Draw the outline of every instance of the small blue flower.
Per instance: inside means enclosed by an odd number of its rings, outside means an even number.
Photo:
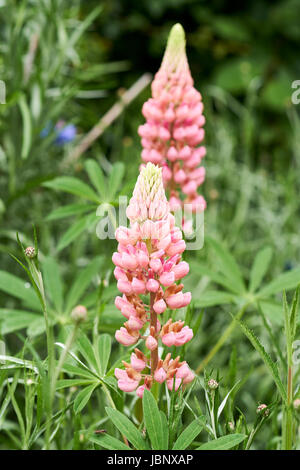
[[[57,136],[55,140],[55,144],[58,145],[63,145],[66,143],[73,141],[76,135],[77,130],[75,125],[74,124],[70,124],[64,125],[64,123],[60,122],[58,122],[55,127],[57,134]]]
[[[76,135],[77,129],[74,124],[66,124],[66,121],[61,120],[56,123],[55,128],[51,122],[47,123],[44,129],[40,133],[40,138],[46,138],[50,133],[55,132],[56,137],[54,141],[54,145],[61,146],[69,142],[73,141]]]

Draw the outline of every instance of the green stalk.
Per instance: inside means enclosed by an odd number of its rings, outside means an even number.
[[[284,302],[285,324],[286,343],[287,359],[287,394],[286,403],[284,403],[283,417],[282,424],[282,450],[292,450],[293,444],[293,367],[292,369],[293,363],[292,357],[293,345],[293,341],[295,334],[296,329],[294,322],[296,317],[293,315],[294,301],[290,315],[288,309],[285,292],[284,293]],[[298,299],[295,305],[295,310],[298,303]],[[298,290],[296,294],[298,296]]]
[[[288,360],[287,383],[287,400],[284,406],[283,421],[283,427],[282,446],[283,450],[292,450],[293,444],[293,411],[292,407],[293,395],[293,382],[292,359],[292,354],[291,343],[287,337],[287,352]]]
[[[76,322],[74,326],[67,339],[65,346],[59,359],[58,365],[54,371],[53,375],[51,379],[51,401],[53,402],[54,398],[57,380],[65,361],[68,353],[75,339],[77,332],[79,324],[79,322]]]

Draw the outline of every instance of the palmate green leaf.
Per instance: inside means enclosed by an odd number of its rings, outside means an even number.
[[[74,410],[75,414],[79,414],[82,410],[86,405],[91,397],[91,396],[95,389],[99,384],[95,383],[93,384],[88,386],[81,390],[77,395],[74,401]]]
[[[231,434],[229,435],[223,436],[221,437],[203,444],[195,450],[228,450],[236,446],[246,439],[247,436],[243,434]]]
[[[218,259],[218,266],[221,271],[231,282],[234,289],[236,293],[243,293],[245,290],[245,286],[242,275],[238,266],[235,260],[225,246],[216,240],[206,236],[206,241],[211,245]]]
[[[4,292],[22,300],[26,301],[27,304],[33,306],[38,309],[40,309],[40,304],[38,300],[37,296],[33,288],[27,283],[23,280],[11,274],[4,271],[0,271],[0,290],[4,291]]]
[[[119,440],[114,437],[107,434],[103,434],[103,435],[94,436],[89,437],[89,440],[94,443],[101,446],[102,447],[109,450],[130,450],[129,446],[128,446]]]
[[[108,190],[105,178],[101,168],[97,162],[93,160],[89,159],[85,162],[85,164],[84,165],[90,179],[95,188],[99,194],[103,201],[107,200],[108,192]]]
[[[63,309],[63,284],[58,264],[52,256],[44,258],[42,269],[43,267],[43,277],[45,284],[45,291],[49,294],[50,298],[58,313],[62,313]]]
[[[286,391],[284,386],[279,375],[278,369],[276,364],[272,360],[268,353],[265,350],[263,346],[258,339],[250,329],[246,326],[244,322],[236,319],[235,321],[239,324],[242,330],[247,337],[262,359],[273,378],[274,381],[277,387],[278,391],[282,398],[285,403],[286,401]]]
[[[109,197],[110,201],[113,201],[115,197],[121,183],[124,175],[125,167],[123,163],[122,162],[118,162],[113,165],[113,166],[110,174],[108,183],[109,193]]]
[[[61,176],[63,177],[58,177],[52,180],[43,183],[43,186],[53,189],[70,193],[87,199],[94,202],[99,203],[99,197],[87,184],[76,178],[67,176]]]
[[[249,287],[250,292],[254,292],[258,288],[266,273],[269,267],[272,257],[272,248],[266,247],[259,251],[256,256],[253,264],[251,269]]]
[[[79,366],[79,374],[77,375],[80,375],[80,370],[84,370],[88,373],[88,377],[92,376],[93,377],[99,378],[98,374],[91,368],[90,368],[85,364],[79,358],[73,351],[69,350],[67,351],[69,356],[76,361]],[[66,348],[65,344],[58,342],[57,342],[54,344],[65,350]],[[74,367],[73,366],[69,364],[68,366],[70,367]],[[67,366],[67,364],[65,364],[64,367]]]
[[[141,433],[129,419],[123,414],[117,410],[106,406],[106,412],[112,422],[116,427],[128,440],[137,450],[146,450],[147,448],[146,443],[141,434]]]
[[[99,371],[101,376],[104,376],[106,373],[108,363],[111,351],[111,336],[107,334],[103,334],[98,337],[98,347],[96,351],[96,357]]]
[[[103,261],[103,257],[97,257],[87,265],[78,275],[72,285],[67,295],[66,300],[66,306],[65,308],[66,312],[71,312],[72,308],[76,306],[81,297],[85,292],[87,288],[90,284],[93,278],[96,274],[100,272],[101,265]]]
[[[224,304],[228,304],[233,303],[235,299],[235,295],[226,292],[214,290],[209,290],[205,292],[204,292],[197,297],[197,293],[193,295],[193,300],[195,307],[206,307]]]
[[[46,218],[46,220],[58,220],[64,218],[70,217],[71,216],[78,215],[91,211],[91,210],[96,211],[97,205],[89,204],[70,204],[53,210]]]
[[[228,290],[231,291],[236,294],[237,292],[236,285],[232,281],[228,280],[225,276],[210,269],[207,265],[192,260],[190,261],[189,262],[190,268],[190,272],[194,274],[199,274],[202,276],[206,276],[210,278],[210,280],[224,287]]]
[[[80,219],[70,226],[68,230],[64,234],[59,241],[58,245],[57,250],[60,251],[65,248],[77,238],[85,231],[91,228],[92,225],[96,223],[98,219],[95,214],[88,214]]]
[[[300,281],[300,268],[296,268],[288,272],[283,273],[274,280],[270,282],[267,286],[263,287],[257,294],[259,298],[263,298],[268,297],[279,292],[283,290],[290,290],[297,287]]]
[[[160,413],[158,408],[157,403],[151,392],[146,389],[145,388],[143,396],[143,405],[144,419],[147,432],[150,439],[153,450],[163,450],[164,435],[164,431]]]
[[[183,450],[187,448],[189,446],[202,430],[205,423],[205,417],[200,417],[191,422],[180,435],[177,439],[173,446],[172,450]]]
[[[44,318],[38,314],[20,310],[6,309],[0,309],[1,332],[4,335],[24,328],[28,328],[31,324],[37,320],[42,319],[44,323]]]

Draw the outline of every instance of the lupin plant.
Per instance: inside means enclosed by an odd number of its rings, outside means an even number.
[[[162,167],[163,180],[169,197],[170,208],[173,212],[184,206],[192,212],[202,212],[206,207],[205,199],[197,192],[198,188],[203,182],[205,178],[205,167],[199,166],[206,153],[205,147],[201,144],[204,138],[204,131],[203,126],[205,122],[201,94],[194,88],[185,50],[185,34],[181,25],[176,23],[171,30],[162,63],[152,83],[152,97],[143,106],[142,112],[147,122],[140,126],[138,132],[142,139],[142,158],[144,162],[151,162]]]
[[[181,260],[181,256],[185,249],[185,243],[180,229],[175,226],[175,218],[171,213],[163,185],[161,168],[149,162],[141,171],[126,213],[130,223],[130,228],[120,226],[115,233],[118,244],[118,251],[114,253],[112,259],[116,267],[114,271],[118,288],[123,295],[116,297],[115,304],[127,320],[115,336],[118,342],[126,346],[132,346],[143,338],[148,353],[144,353],[136,348],[132,354],[130,363],[123,362],[125,369],[115,368],[115,375],[118,380],[118,387],[125,392],[135,391],[141,399],[145,388],[150,389],[154,381],[161,383],[166,382],[169,390],[178,389],[181,383],[185,384],[194,380],[194,375],[185,361],[180,362],[180,357],[172,358],[169,352],[164,359],[159,357],[158,346],[160,340],[166,346],[181,346],[193,338],[193,331],[181,321],[174,321],[170,318],[162,327],[158,318],[167,308],[178,309],[187,306],[191,300],[191,292],[182,293],[183,284],[178,282],[189,272],[189,264]]]

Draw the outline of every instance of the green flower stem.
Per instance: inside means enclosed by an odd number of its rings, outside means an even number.
[[[292,365],[290,364],[288,365],[287,382],[287,404],[286,402],[283,418],[283,431],[282,446],[283,450],[292,450],[293,444],[293,411],[292,407],[293,393],[293,380]]]
[[[287,397],[286,402],[284,405],[282,425],[282,450],[292,450],[293,444],[293,382],[293,374],[292,345],[294,336],[292,330],[291,320],[287,312],[285,326],[286,340],[287,362],[287,377],[286,381],[287,385]]]
[[[51,400],[53,403],[55,393],[56,385],[58,378],[63,366],[67,356],[74,341],[78,330],[79,324],[79,322],[76,322],[73,328],[68,337],[64,348],[59,359],[59,361],[51,379]]]

